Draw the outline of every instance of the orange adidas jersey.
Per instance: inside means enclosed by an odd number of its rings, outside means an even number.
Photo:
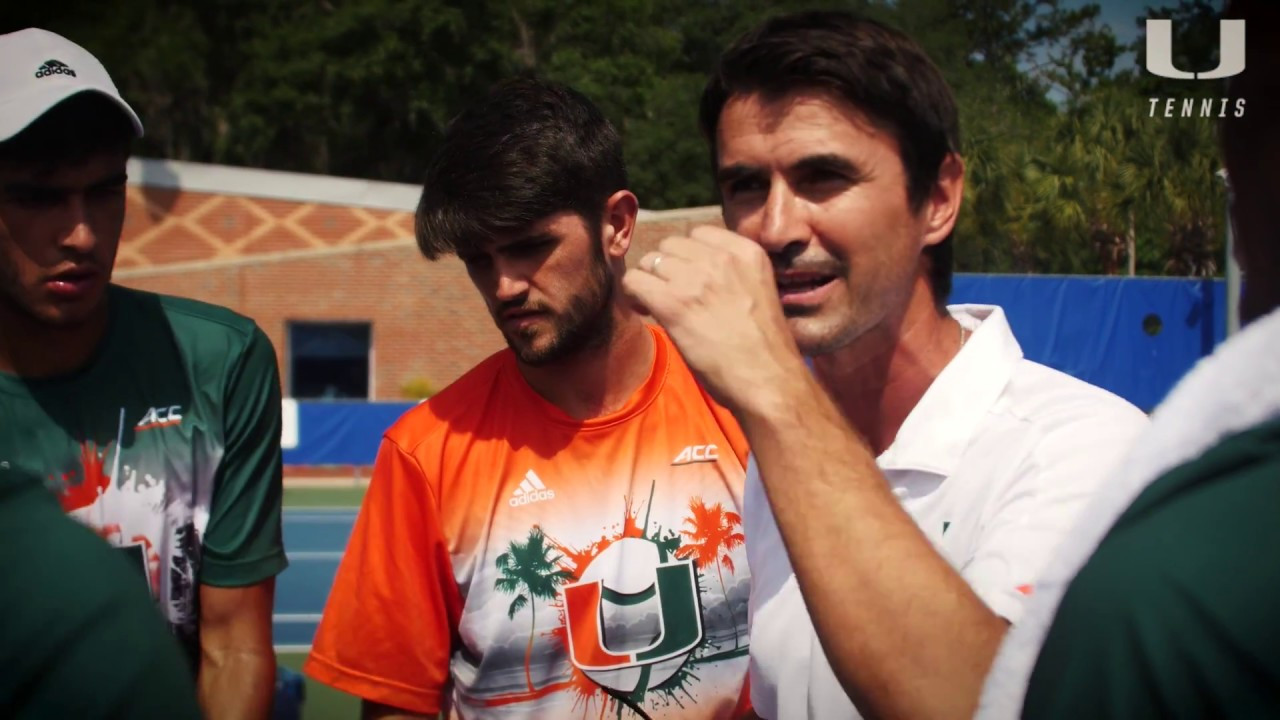
[[[437,396],[408,412],[385,435],[368,489],[305,668],[314,678],[360,697],[407,710],[466,718],[635,717],[697,719],[738,717],[746,706],[748,572],[741,521],[747,443],[730,414],[708,398],[661,329],[651,327],[657,350],[650,375],[619,412],[578,422],[536,394],[525,382],[509,349],[494,354]]]

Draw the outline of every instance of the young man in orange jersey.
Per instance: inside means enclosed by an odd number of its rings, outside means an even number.
[[[740,716],[747,665],[747,574],[740,517],[746,448],[733,419],[700,388],[664,333],[644,322],[624,300],[619,285],[637,214],[637,199],[629,190],[619,135],[587,99],[567,87],[525,78],[501,85],[452,122],[428,171],[417,215],[417,240],[426,257],[457,253],[509,345],[400,419],[385,435],[370,485],[305,668],[312,677],[363,698],[365,717],[558,718],[562,717],[725,718]]]

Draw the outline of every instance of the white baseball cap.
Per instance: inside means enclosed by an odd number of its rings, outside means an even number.
[[[63,101],[81,92],[96,92],[114,101],[130,120],[138,137],[143,136],[143,126],[133,109],[123,100],[105,68],[93,55],[77,44],[52,32],[35,28],[0,35],[0,142],[8,140]]]

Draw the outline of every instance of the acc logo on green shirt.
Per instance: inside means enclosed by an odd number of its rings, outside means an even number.
[[[138,430],[143,430],[172,425],[180,424],[182,420],[181,406],[163,406],[161,407],[151,407],[134,428]]]

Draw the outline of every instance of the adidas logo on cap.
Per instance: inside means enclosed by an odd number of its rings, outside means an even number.
[[[44,62],[40,68],[36,71],[35,76],[38,79],[60,74],[72,77],[76,77],[75,71],[65,64],[55,59],[51,59]]]
[[[517,507],[541,501],[555,499],[555,492],[547,488],[543,482],[531,468],[526,474],[508,502],[510,506]]]
[[[120,96],[119,91],[101,62],[84,48],[62,36],[42,29],[30,27],[13,32],[0,31],[0,118],[0,142],[15,137],[61,103],[74,95],[87,91],[97,92],[119,108],[132,124],[135,137],[143,137],[143,128],[135,112]]]

